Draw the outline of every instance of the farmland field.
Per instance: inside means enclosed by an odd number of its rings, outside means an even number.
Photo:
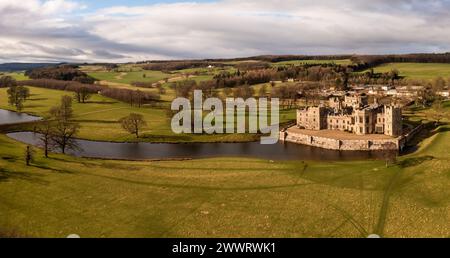
[[[0,77],[5,76],[10,76],[16,80],[19,81],[27,80],[30,79],[26,76],[25,76],[23,72],[0,72]]]
[[[351,60],[347,59],[342,59],[344,60],[300,60],[286,61],[282,62],[272,63],[273,66],[296,65],[309,64],[331,64],[344,65],[348,65],[352,64]]]
[[[157,71],[144,71],[122,72],[108,72],[102,71],[100,72],[91,72],[87,74],[91,76],[96,79],[103,81],[107,81],[119,83],[123,83],[130,84],[134,82],[147,82],[154,83],[162,80],[166,78],[170,78],[172,75]]]
[[[377,67],[373,70],[378,73],[383,73],[391,71],[396,68],[400,73],[400,75],[405,77],[408,79],[433,79],[439,77],[450,78],[450,64],[426,63],[389,63]]]

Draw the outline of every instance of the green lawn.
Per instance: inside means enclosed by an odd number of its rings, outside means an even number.
[[[23,72],[0,72],[0,77],[5,76],[10,76],[14,78],[15,80],[20,81],[26,80],[30,79],[26,76],[25,76]]]
[[[344,65],[348,65],[352,64],[352,61],[349,59],[344,59],[342,60],[300,60],[286,61],[282,62],[272,63],[273,66],[279,66],[294,65],[299,66],[297,65],[308,64],[331,64]]]
[[[439,77],[450,78],[450,64],[428,63],[389,63],[377,67],[373,70],[378,73],[383,73],[392,71],[393,69],[397,69],[400,73],[400,75],[405,77],[408,79],[433,79]]]
[[[148,125],[141,134],[143,134],[139,141],[156,142],[231,142],[254,141],[259,140],[258,135],[240,134],[196,135],[177,135],[172,132],[170,124],[170,119],[166,114],[166,110],[162,108],[153,108],[147,107],[143,108],[131,107],[127,104],[97,95],[94,95],[89,102],[84,104],[74,103],[73,105],[75,118],[81,125],[81,129],[78,136],[84,139],[110,141],[137,141],[134,136],[124,131],[118,121],[122,117],[126,116],[132,112],[142,114]],[[34,114],[40,116],[45,116],[50,108],[58,104],[62,95],[72,95],[72,93],[61,91],[30,87],[32,96],[29,100],[25,102],[23,112]],[[6,89],[0,89],[0,108],[5,109],[13,109],[7,103]],[[280,118],[282,123],[295,118],[295,111],[290,110],[288,111],[282,111]]]
[[[386,237],[450,237],[450,157],[447,152],[450,139],[449,127],[444,127],[442,132],[427,140],[416,154],[402,157],[398,165],[386,168],[383,161],[333,162],[322,163],[305,161],[275,162],[253,159],[227,158],[184,161],[144,162],[109,161],[75,158],[53,154],[50,159],[43,159],[41,150],[37,152],[37,158],[32,167],[26,167],[22,159],[25,146],[0,134],[0,230],[0,234],[36,237],[63,237],[74,233],[86,237],[365,237],[373,232]]]
[[[92,76],[92,77],[102,81],[108,81],[112,82],[130,84],[133,82],[148,82],[152,83],[160,81],[166,78],[170,78],[172,75],[157,71],[144,71],[122,72],[109,72],[104,71],[100,72],[89,72],[88,75]]]

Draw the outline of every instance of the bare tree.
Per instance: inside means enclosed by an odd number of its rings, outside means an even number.
[[[75,139],[75,137],[78,132],[79,128],[79,124],[62,120],[57,120],[54,126],[51,139],[54,144],[60,148],[62,153],[65,154],[67,149],[76,149],[79,147]]]
[[[135,102],[139,108],[143,105],[144,101],[144,95],[142,91],[138,90],[136,91],[134,91],[134,96]]]
[[[143,127],[147,125],[145,121],[144,122],[144,118],[141,114],[131,113],[131,114],[127,116],[120,119],[119,121],[121,124],[124,130],[136,135],[137,138],[139,138],[139,133],[142,128]]]
[[[52,125],[51,140],[54,144],[60,148],[64,155],[67,149],[74,149],[79,148],[74,138],[78,131],[80,127],[78,123],[72,122],[70,120],[73,116],[72,102],[72,98],[69,96],[62,96],[60,106],[54,107],[50,110],[50,113],[54,122]]]
[[[61,121],[59,120],[68,121],[73,117],[72,101],[72,97],[66,95],[61,97],[61,102],[60,106],[57,106],[50,109],[50,113],[52,117],[56,120]]]
[[[41,146],[43,147],[44,151],[45,157],[48,158],[48,154],[51,149],[53,145],[52,137],[53,133],[53,128],[51,122],[48,120],[44,120],[41,124],[37,129],[37,131],[40,135]]]
[[[29,166],[30,166],[31,163],[34,159],[34,151],[31,146],[27,146],[26,149],[25,153],[25,157],[26,165]]]

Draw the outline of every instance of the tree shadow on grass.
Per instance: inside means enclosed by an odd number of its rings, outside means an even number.
[[[27,100],[32,101],[44,101],[49,99],[47,98],[30,98]]]
[[[436,130],[435,131],[436,133],[440,133],[449,132],[450,131],[450,127],[441,127]]]
[[[116,101],[87,101],[84,103],[80,103],[83,104],[103,104],[107,105],[120,103]]]
[[[26,105],[25,107],[29,109],[31,109],[45,107],[44,105]]]
[[[74,172],[67,170],[58,169],[47,167],[49,166],[37,165],[33,165],[33,167],[34,167],[45,170],[53,172],[55,172],[63,174],[74,174]]]
[[[81,164],[85,165],[84,164],[86,163],[81,163],[78,161],[74,161],[63,158],[55,157],[50,156],[49,159],[65,163]]]
[[[450,131],[450,127],[448,127],[449,123],[444,123],[436,124],[432,122],[426,124],[424,129],[423,129],[415,136],[409,142],[405,148],[402,152],[402,155],[405,155],[410,154],[416,152],[419,148],[420,143],[421,143],[425,140],[430,138],[435,135],[439,133],[443,133],[448,132]]]
[[[23,180],[43,185],[48,185],[48,181],[42,179],[43,176],[41,175],[36,174],[28,172],[20,171],[15,171],[13,172],[8,170],[4,168],[0,168],[0,183],[5,182],[11,180]]]
[[[418,157],[414,158],[409,158],[401,161],[397,164],[402,168],[406,168],[416,166],[421,164],[427,161],[430,161],[434,159],[434,157],[432,156],[427,155],[427,156]]]
[[[118,124],[118,121],[110,120],[111,121],[101,120],[89,120],[85,119],[85,120],[80,119],[76,119],[75,121],[81,123],[93,123],[110,124]]]
[[[17,158],[12,156],[2,156],[1,159],[6,161],[12,163],[16,162]]]

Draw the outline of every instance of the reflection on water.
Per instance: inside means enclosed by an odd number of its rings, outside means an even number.
[[[27,115],[28,114],[18,113],[1,109],[0,110],[0,125],[9,124],[13,124],[18,123],[36,121],[41,119],[38,117]]]
[[[80,157],[105,158],[112,159],[130,159],[134,160],[155,159],[184,158],[228,157],[249,157],[273,160],[311,160],[334,161],[351,160],[374,159],[383,157],[380,152],[360,152],[336,151],[301,145],[290,143],[280,143],[273,145],[262,145],[258,142],[244,143],[208,143],[170,144],[136,143],[117,143],[77,140],[81,150],[69,150],[68,154]],[[39,135],[31,132],[8,133],[9,137],[22,142],[36,146],[39,145]]]

